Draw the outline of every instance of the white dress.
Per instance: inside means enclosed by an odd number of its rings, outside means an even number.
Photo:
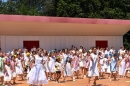
[[[107,69],[108,63],[107,61],[109,60],[106,58],[104,58],[104,69]]]
[[[107,50],[105,50],[105,56],[109,56],[109,51]]]
[[[49,63],[48,58],[46,55],[43,59],[44,59],[45,63],[44,65],[46,73],[47,72],[49,72],[49,70],[48,61]]]
[[[123,59],[122,60],[119,67],[119,75],[125,75],[126,65],[125,58]]]
[[[94,61],[90,60],[90,64],[88,72],[88,77],[99,76],[98,63],[98,56],[96,54],[92,53],[91,56],[93,60]]]
[[[117,52],[121,55],[119,55],[119,59],[122,59],[122,54],[126,53],[124,52],[126,51],[121,49]]]
[[[126,61],[126,70],[130,70],[130,56],[126,57],[129,59]]]
[[[107,73],[111,73],[110,67],[110,63],[112,62],[108,61],[110,62],[107,61]],[[110,60],[110,58],[107,59]]]
[[[49,72],[54,73],[55,71],[55,64],[54,66],[55,62],[55,58],[51,57],[50,58],[49,56],[50,60],[48,64]]]
[[[104,64],[104,60],[103,56],[100,60],[100,66],[101,64],[100,72],[105,72]]]
[[[83,53],[83,64],[85,68],[86,66],[87,62],[86,64],[86,59],[87,53]]]
[[[27,72],[28,74],[30,70],[29,67],[29,58],[31,58],[26,56],[24,57],[25,65],[28,66],[27,68]]]
[[[22,74],[23,74],[23,69],[21,59],[16,58],[16,64],[17,62],[16,69],[16,74],[19,74],[17,75]]]
[[[79,55],[81,56],[79,59],[79,63],[80,67],[84,67],[83,60],[83,56]]]
[[[73,73],[72,72],[71,63],[67,62],[64,73],[64,76],[72,76]]]
[[[76,71],[75,72],[79,71],[80,67],[79,66],[79,57],[75,56],[72,58],[74,58],[72,62],[71,63],[73,66],[72,71]]]
[[[82,57],[78,59],[80,59],[79,63],[80,67],[85,67],[86,63],[85,58],[86,54],[82,54]],[[81,56],[81,55],[80,54],[80,56]]]
[[[66,58],[67,60],[68,55],[63,53],[63,59],[64,65],[66,62]]]
[[[10,66],[5,65],[6,73],[5,71],[4,77],[4,81],[11,81],[12,76],[12,72],[10,68]]]
[[[44,71],[45,71],[43,67],[42,60],[43,62],[43,58],[42,58],[37,55],[36,54],[35,60],[35,64],[33,68],[31,69],[27,76],[29,78],[28,83],[34,85],[39,85],[37,86],[41,85],[49,83],[48,82],[48,80],[47,79]]]

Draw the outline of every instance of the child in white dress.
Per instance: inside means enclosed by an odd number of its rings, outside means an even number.
[[[15,79],[16,81],[16,64],[15,57],[13,55],[11,58],[11,61],[12,73],[13,84],[16,84]]]
[[[57,58],[55,64],[56,77],[56,83],[60,83],[59,78],[60,80],[61,74],[61,67],[60,58]]]
[[[6,62],[5,69],[4,73],[5,71],[4,76],[4,80],[6,86],[7,84],[10,85],[11,83],[12,74],[12,70],[10,62],[10,60],[7,60]]]
[[[55,70],[55,64],[54,66],[55,62],[55,59],[52,54],[54,53],[51,52],[49,56],[49,61],[48,66],[50,74],[50,79],[48,80],[50,80],[54,79],[54,75],[53,77]]]
[[[64,73],[64,83],[66,81],[66,77],[71,77],[74,82],[75,80],[73,78],[73,74],[71,62],[71,58],[67,57],[65,66]]]
[[[87,56],[85,58],[86,63],[85,68],[86,68],[85,73],[86,76],[88,73],[88,71],[90,63],[91,58],[90,57],[90,52],[87,52]]]
[[[48,81],[45,74],[45,69],[44,71],[43,65],[45,62],[41,56],[41,51],[39,50],[37,55],[35,57],[35,64],[28,74],[28,79],[29,77],[28,82],[29,84],[33,86],[41,86],[48,83]]]
[[[85,59],[82,52],[80,52],[79,58],[79,62],[81,73],[81,79],[83,79],[84,73],[85,64],[84,63]]]
[[[124,54],[122,54],[122,59],[120,59],[119,64],[119,74],[120,78],[121,78],[125,77],[126,65],[126,59]]]
[[[49,57],[48,56],[44,56],[44,58],[43,58],[45,62],[45,64],[44,65],[47,78],[48,80],[49,75],[49,71],[50,73],[48,65],[49,61]]]
[[[104,58],[104,69],[107,74],[108,64],[108,57],[106,55]]]
[[[4,83],[4,59],[2,55],[2,53],[0,53],[0,78],[3,85]]]
[[[96,48],[94,46],[92,49],[92,52],[90,56],[91,60],[90,59],[90,64],[88,74],[88,78],[89,76],[88,81],[88,85],[86,86],[91,86],[90,83],[90,81],[91,77],[95,77],[94,82],[93,84],[96,85],[96,81],[98,78],[99,74],[98,65],[98,60],[99,62],[98,56],[96,52]]]
[[[16,62],[16,74],[22,78],[23,81],[23,68],[22,61],[19,54],[18,53],[16,60],[15,58]]]
[[[111,77],[112,79],[112,75],[115,81],[116,80],[117,74],[117,69],[118,61],[117,54],[113,54],[115,55],[111,58],[110,67],[111,73]],[[110,80],[111,82],[111,79]]]
[[[43,50],[43,58],[45,62],[45,64],[44,65],[47,78],[48,79],[49,74],[49,70],[48,66],[49,58],[47,51],[48,50]]]
[[[83,59],[83,74],[84,76],[82,77],[86,78],[87,72],[87,68],[86,67],[88,58],[87,60],[87,53],[85,47],[82,52],[84,53],[82,53]]]
[[[130,50],[128,53],[128,57],[126,57],[126,68],[125,77],[127,77],[127,75],[130,70]]]
[[[106,78],[110,78],[110,74],[111,74],[110,68],[111,58],[107,55],[105,56],[106,60],[105,62],[106,64],[107,69],[106,67],[106,72],[108,75],[108,77]]]
[[[79,52],[76,52],[76,53],[73,58],[73,70],[75,74],[77,79],[79,78]]]
[[[30,70],[29,66],[30,64],[30,53],[29,52],[25,54],[27,55],[25,56],[24,57],[24,61],[25,73],[28,74]]]
[[[123,45],[119,51],[118,50],[119,55],[119,59],[122,59],[122,54],[125,53],[125,50]]]
[[[99,68],[100,75],[99,79],[101,79],[102,76],[102,79],[105,71],[104,66],[104,58],[101,52],[100,51],[98,56],[99,58],[100,70]]]

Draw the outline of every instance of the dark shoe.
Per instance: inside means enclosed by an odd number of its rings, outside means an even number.
[[[16,82],[13,82],[13,84],[16,84]]]
[[[96,82],[94,82],[93,85],[96,85]]]

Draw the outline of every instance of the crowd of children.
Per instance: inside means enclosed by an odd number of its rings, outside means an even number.
[[[23,80],[27,78],[27,83],[31,85],[31,86],[36,85],[41,86],[48,83],[48,81],[53,80],[56,82],[54,83],[60,83],[62,77],[62,82],[66,82],[66,78],[71,77],[72,81],[76,81],[76,79],[79,79],[88,78],[88,81],[87,86],[90,86],[90,79],[95,76],[94,83],[92,84],[96,84],[96,80],[99,80],[103,78],[109,78],[111,82],[113,77],[115,81],[117,77],[122,78],[127,78],[127,73],[129,72],[130,68],[130,51],[126,50],[125,50],[123,46],[120,48],[118,52],[115,51],[113,47],[111,49],[107,48],[99,48],[91,47],[89,51],[85,51],[87,50],[81,46],[80,45],[80,49],[78,49],[72,45],[71,49],[63,49],[58,51],[55,49],[51,51],[47,52],[46,50],[39,48],[37,48],[33,47],[30,51],[30,53],[27,49],[21,50],[23,49],[14,49],[10,52],[6,53],[0,52],[0,76],[2,84],[8,85],[15,84],[16,84],[16,78],[19,77]],[[108,73],[108,77],[103,76]]]

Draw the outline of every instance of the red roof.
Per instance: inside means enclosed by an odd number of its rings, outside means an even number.
[[[102,19],[88,18],[76,18],[62,17],[55,17],[41,16],[35,16],[21,15],[8,15],[0,14],[0,21],[13,21],[28,22],[39,22],[54,23],[74,23],[89,24],[114,24],[118,25],[116,24],[122,25],[120,24],[125,25],[130,25],[130,20],[126,20],[112,19]]]

